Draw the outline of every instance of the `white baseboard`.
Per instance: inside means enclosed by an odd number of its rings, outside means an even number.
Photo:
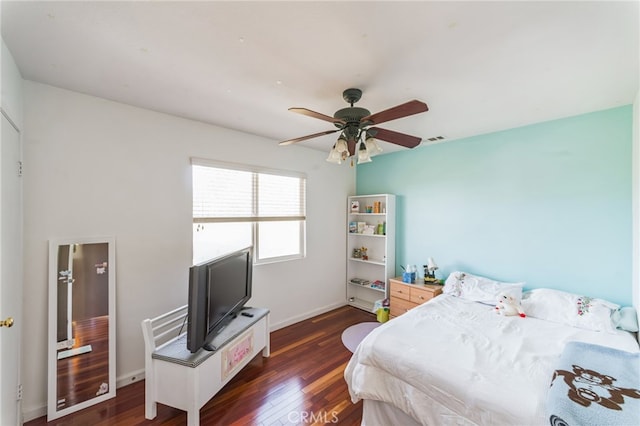
[[[45,406],[34,409],[27,411],[23,411],[22,416],[23,414],[23,422],[28,422],[30,421],[47,415],[47,409],[46,404]]]
[[[139,381],[144,380],[145,374],[144,368],[139,370],[138,370],[123,376],[116,378],[116,389],[135,383]]]
[[[347,305],[346,301],[341,301],[305,313],[298,316],[287,318],[286,320],[276,323],[270,323],[270,330],[271,332],[299,322],[313,317]]]

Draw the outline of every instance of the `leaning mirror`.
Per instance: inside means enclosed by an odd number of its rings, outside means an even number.
[[[111,237],[51,240],[49,244],[49,333],[48,356],[48,419],[52,420],[82,409],[115,396],[115,239]]]

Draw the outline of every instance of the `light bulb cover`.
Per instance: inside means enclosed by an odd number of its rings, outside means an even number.
[[[366,148],[365,143],[361,142],[358,151],[358,164],[367,163],[372,161],[369,154],[367,147]]]
[[[341,158],[341,154],[336,150],[336,146],[334,145],[332,149],[330,150],[329,155],[326,160],[328,162],[336,164],[340,164],[342,163]]]
[[[370,156],[373,156],[378,154],[382,152],[383,150],[377,143],[375,139],[374,138],[369,136],[365,141]]]
[[[347,151],[348,151],[348,147],[346,138],[342,135],[341,135],[334,146],[335,149],[340,153]]]

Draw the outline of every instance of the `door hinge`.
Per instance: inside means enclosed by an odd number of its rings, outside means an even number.
[[[22,177],[23,173],[23,163],[22,161],[18,161],[18,173],[17,171],[18,177]]]
[[[19,384],[17,387],[17,394],[16,396],[18,401],[21,401],[23,397],[23,388],[22,384]]]

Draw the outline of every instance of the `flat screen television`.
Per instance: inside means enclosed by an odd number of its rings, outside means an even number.
[[[192,354],[200,349],[216,350],[210,343],[213,338],[236,317],[251,297],[252,287],[252,246],[194,265],[190,267],[189,278],[188,310],[187,321],[187,347]]]

